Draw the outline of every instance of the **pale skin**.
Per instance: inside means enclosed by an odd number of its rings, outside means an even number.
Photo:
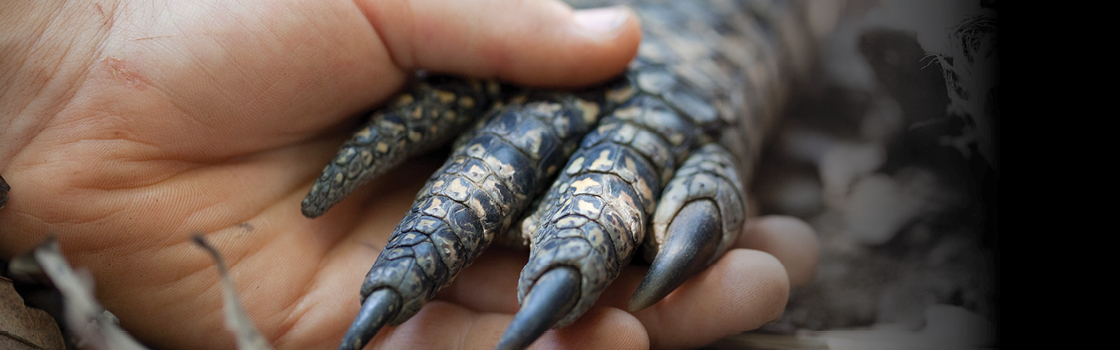
[[[636,51],[641,29],[632,11],[578,12],[551,0],[405,1],[127,1],[83,2],[16,0],[0,3],[0,172],[13,188],[8,206],[0,212],[0,257],[9,258],[27,251],[53,232],[71,263],[93,272],[99,299],[137,339],[159,349],[234,348],[233,338],[224,329],[217,272],[208,256],[189,242],[192,233],[204,233],[225,257],[246,310],[265,337],[279,349],[333,349],[357,312],[360,281],[428,175],[442,162],[434,156],[419,158],[359,191],[318,219],[303,218],[298,207],[316,175],[355,125],[355,116],[391,96],[416,69],[499,79],[531,86],[576,87],[600,82],[622,71]],[[572,327],[546,333],[533,347],[634,349],[695,347],[776,319],[782,312],[791,287],[809,282],[815,270],[818,246],[810,227],[794,218],[755,218],[737,248],[654,307],[633,315],[622,310],[645,270],[630,266],[596,306]],[[371,347],[465,349],[493,348],[517,310],[516,277],[527,258],[524,252],[496,249],[486,253],[408,323],[381,331]]]

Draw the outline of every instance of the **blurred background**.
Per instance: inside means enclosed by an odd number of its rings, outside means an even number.
[[[998,223],[999,141],[997,1],[866,0],[832,3],[846,13],[820,50],[820,64],[808,80],[801,82],[765,153],[753,185],[760,213],[792,215],[808,221],[818,232],[823,256],[814,281],[807,287],[794,290],[783,318],[760,331],[726,339],[712,348],[826,349],[971,349],[998,348],[999,300],[999,246]]]

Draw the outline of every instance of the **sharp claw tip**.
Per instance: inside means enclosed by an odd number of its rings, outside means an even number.
[[[630,312],[637,312],[654,305],[678,287],[687,278],[688,262],[677,259],[667,259],[663,256],[659,256],[639,285],[628,304],[628,308]],[[666,260],[675,260],[667,263]]]
[[[501,340],[495,350],[519,350],[524,348],[518,347],[514,345],[516,341],[508,338],[504,334]]]
[[[581,280],[579,271],[567,266],[554,268],[550,270],[537,279],[523,302],[522,307],[515,316],[509,327],[503,335],[496,350],[506,350],[525,349],[546,331],[552,327],[571,311],[578,300]]]
[[[698,201],[684,207],[670,226],[667,240],[652,263],[649,270],[630,300],[628,307],[631,312],[637,312],[655,304],[681,285],[690,277],[703,270],[709,260],[716,255],[722,232],[719,221],[718,208],[711,201]]]
[[[639,291],[635,293],[628,303],[628,311],[632,313],[641,311],[651,306],[664,297],[665,296],[653,296],[653,294],[646,292],[642,294],[640,288]]]
[[[370,294],[363,303],[354,321],[343,337],[339,350],[357,350],[363,348],[376,334],[382,328],[395,316],[401,305],[401,298],[396,292],[388,289],[379,289]]]

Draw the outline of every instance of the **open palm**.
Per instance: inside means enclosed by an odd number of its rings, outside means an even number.
[[[244,306],[264,335],[280,349],[334,348],[357,311],[360,281],[428,175],[442,162],[434,157],[423,158],[381,178],[316,220],[300,216],[299,202],[322,167],[353,127],[356,115],[390,96],[419,68],[478,76],[492,76],[527,85],[582,86],[616,75],[635,52],[639,34],[632,14],[613,19],[599,11],[574,20],[572,11],[552,1],[487,0],[463,4],[434,1],[218,1],[61,4],[18,1],[0,14],[7,49],[2,54],[0,170],[13,188],[9,205],[0,214],[0,254],[9,258],[29,249],[50,233],[58,234],[63,251],[73,264],[90,269],[96,279],[98,296],[132,334],[156,348],[231,348],[234,342],[224,327],[217,274],[209,257],[190,243],[192,233],[203,233],[224,255]],[[768,321],[781,312],[795,268],[783,267],[782,244],[771,244],[771,254],[738,249],[664,302],[635,316],[609,306],[622,306],[642,276],[638,268],[623,275],[613,291],[579,323],[543,338],[539,345],[612,347],[689,346]],[[492,348],[516,310],[516,282],[525,254],[500,250],[485,255],[410,322],[376,337],[375,343],[393,347]],[[728,308],[726,302],[749,293],[750,302]]]

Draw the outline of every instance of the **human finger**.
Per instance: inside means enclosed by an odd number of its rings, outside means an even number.
[[[733,249],[709,268],[683,284],[660,302],[634,315],[644,324],[650,336],[651,348],[672,349],[697,347],[738,332],[757,328],[776,319],[782,314],[789,295],[789,280],[781,263],[771,255],[758,250]]]
[[[807,223],[797,218],[786,216],[765,216],[749,221],[736,245],[738,247],[753,249],[764,251],[774,256],[786,269],[792,286],[804,286],[811,282],[815,275],[820,253],[819,243],[812,227]]]
[[[466,1],[410,0],[364,0],[357,3],[390,52],[395,63],[404,70],[421,69],[480,77],[495,77],[518,84],[535,86],[572,87],[600,82],[620,73],[636,53],[641,34],[637,17],[631,10],[622,7],[580,11],[573,11],[569,6],[554,0],[488,0]]]
[[[527,260],[523,252],[500,249],[493,249],[463,271],[454,283],[440,293],[440,299],[459,304],[475,310],[498,312],[515,312],[519,307],[514,294],[518,274]],[[752,219],[744,231],[744,236],[735,247],[758,250],[770,255],[782,265],[792,285],[803,285],[812,280],[819,256],[815,235],[811,227],[799,219],[782,216],[769,216]],[[642,265],[629,266],[602,296],[598,305],[623,308],[647,269]],[[746,270],[752,267],[736,267],[729,270],[735,273],[753,273]]]
[[[477,312],[458,305],[441,301],[432,301],[408,322],[379,334],[374,338],[375,348],[392,349],[409,348],[470,349],[493,349],[498,342],[500,336],[512,320],[512,314]],[[565,329],[548,331],[529,348],[534,350],[553,349],[645,349],[649,347],[648,338],[641,324],[632,315],[615,308],[594,308],[581,321]]]

